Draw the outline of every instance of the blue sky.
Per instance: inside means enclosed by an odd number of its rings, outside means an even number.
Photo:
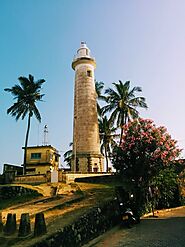
[[[34,118],[32,121],[29,145],[35,145],[42,144],[44,124],[48,124],[49,134],[49,142],[61,152],[68,150],[68,145],[72,140],[74,72],[71,67],[72,59],[80,45],[81,40],[86,42],[97,62],[95,74],[97,81],[105,81],[105,88],[110,87],[113,82],[130,80],[132,86],[141,86],[149,107],[148,111],[141,111],[141,117],[153,119],[157,125],[165,125],[173,138],[177,140],[180,147],[185,149],[185,116],[184,112],[185,100],[184,94],[185,84],[185,1],[181,0],[101,0],[26,0],[0,0],[0,66],[1,70],[0,77],[0,171],[4,163],[22,164],[23,154],[22,147],[24,143],[27,121],[16,121],[6,113],[7,108],[13,104],[12,96],[3,89],[7,87],[11,87],[18,82],[17,77],[32,74],[37,79],[45,78],[46,82],[43,86],[44,102],[38,104],[42,118],[41,125]]]

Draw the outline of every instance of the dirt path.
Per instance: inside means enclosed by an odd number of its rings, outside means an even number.
[[[33,236],[27,239],[17,239],[17,231],[14,236],[6,237],[1,232],[0,237],[0,246],[4,246],[8,247],[13,246],[20,247],[25,246],[25,247],[29,246],[37,241],[41,238],[51,234],[62,228],[66,225],[70,224],[76,220],[79,216],[84,214],[88,210],[94,206],[110,197],[112,198],[112,192],[108,186],[102,185],[79,183],[81,184],[76,185],[76,191],[74,192],[75,189],[73,185],[71,189],[67,185],[66,188],[63,188],[63,192],[66,195],[61,195],[57,198],[45,197],[42,199],[36,199],[31,202],[27,202],[20,205],[16,205],[2,210],[3,219],[5,224],[6,218],[7,213],[15,213],[18,220],[20,219],[21,213],[29,212],[31,219],[31,227],[33,233],[34,225],[34,217],[35,213],[40,212],[44,212],[45,219],[47,227],[47,234],[38,238],[33,238]]]
[[[63,204],[69,203],[74,200],[80,199],[83,196],[73,195],[69,195],[71,196],[55,197],[48,197],[40,199],[34,200],[30,203],[20,204],[22,205],[17,206],[13,206],[9,208],[2,210],[3,223],[4,221],[4,224],[8,213],[14,213],[16,214],[16,218],[19,223],[22,212],[23,213],[29,213],[30,217],[34,216],[37,213],[41,212],[45,212],[53,209],[58,207],[62,207]],[[46,219],[49,214],[47,213],[45,217],[46,217]]]
[[[96,239],[95,239],[88,244],[83,247],[87,247],[131,247],[185,247],[185,207],[180,207],[169,211],[161,211],[157,214],[158,218],[146,217],[142,219],[141,224],[137,225],[131,229],[122,228],[118,226]]]
[[[50,194],[50,190],[51,190],[50,186],[44,185],[38,186],[33,188],[36,189],[37,187],[37,189],[45,191],[45,196],[31,201],[12,206],[9,207],[0,211],[2,214],[3,219],[3,223],[5,223],[7,216],[8,213],[12,213],[16,214],[16,219],[19,221],[22,213],[29,213],[31,217],[40,212],[44,212],[46,221],[50,218],[53,213],[54,212],[51,211],[55,211],[54,214],[56,214],[58,208],[62,208],[67,204],[65,203],[72,204],[73,204],[73,200],[75,202],[85,197],[87,199],[82,202],[80,207],[82,207],[89,204],[90,205],[96,203],[96,199],[98,203],[98,198],[99,196],[101,200],[101,194],[104,194],[104,187],[106,188],[107,187],[103,185],[101,190],[100,185],[92,184],[93,185],[89,184],[80,183],[80,185],[71,186],[67,185],[62,185],[62,191],[60,195],[60,190],[57,197],[53,197],[49,196]],[[58,215],[63,214],[65,210],[60,210],[60,214]],[[27,185],[26,184],[27,187],[32,188],[34,187]],[[73,207],[71,207],[71,211],[72,210],[76,209]],[[78,193],[75,192],[80,192]],[[53,216],[52,219],[53,221]]]

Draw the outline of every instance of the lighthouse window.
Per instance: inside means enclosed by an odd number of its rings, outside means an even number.
[[[91,70],[87,70],[87,75],[88,77],[92,77],[92,71]]]

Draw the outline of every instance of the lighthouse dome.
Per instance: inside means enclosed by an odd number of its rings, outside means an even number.
[[[85,42],[81,42],[80,48],[78,49],[77,53],[76,58],[89,57],[90,58],[91,57],[90,54],[90,50],[87,46]]]
[[[76,55],[74,56],[72,64],[72,67],[75,71],[75,67],[79,64],[86,64],[84,63],[91,64],[95,69],[96,65],[95,58],[92,57],[90,51],[90,50],[87,46],[85,42],[81,42],[80,47],[77,51]]]

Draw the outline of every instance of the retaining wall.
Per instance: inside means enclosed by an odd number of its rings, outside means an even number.
[[[58,174],[58,180],[59,182],[70,183],[74,182],[77,178],[85,178],[102,177],[110,177],[111,173],[74,173],[70,172],[68,173],[61,171],[59,171]],[[51,173],[49,172],[46,173],[48,174],[43,174],[27,175],[15,176],[13,183],[36,184],[42,183],[51,182]],[[84,181],[85,183],[85,180]]]
[[[87,181],[91,180],[91,177],[93,180],[93,177],[96,177],[98,181],[100,177],[110,177],[111,174],[109,173],[66,173],[64,174],[63,175],[63,181],[61,182],[70,183],[76,181],[77,181],[78,178],[79,180],[82,179],[82,181],[80,182],[85,182],[85,180],[83,180],[83,179],[87,179]]]
[[[108,184],[112,183],[117,182],[120,180],[120,177],[117,175],[110,173],[106,173],[108,174],[104,174],[97,176],[97,175],[85,177],[77,177],[75,178],[75,182],[94,183],[99,183]]]
[[[0,200],[3,199],[9,199],[19,197],[26,195],[36,195],[34,196],[41,195],[35,190],[34,190],[20,186],[1,186],[0,189]]]
[[[44,183],[48,182],[47,176],[44,174],[40,174],[36,175],[27,175],[15,176],[15,178],[14,183],[35,184]]]
[[[71,246],[79,247],[83,245],[94,238],[100,235],[106,231],[120,222],[120,216],[119,209],[117,201],[113,200],[108,202],[101,206],[91,209],[91,211],[80,217],[72,224],[68,225],[65,227],[59,230],[55,233],[47,237],[43,240],[30,246],[32,247],[67,247]]]

